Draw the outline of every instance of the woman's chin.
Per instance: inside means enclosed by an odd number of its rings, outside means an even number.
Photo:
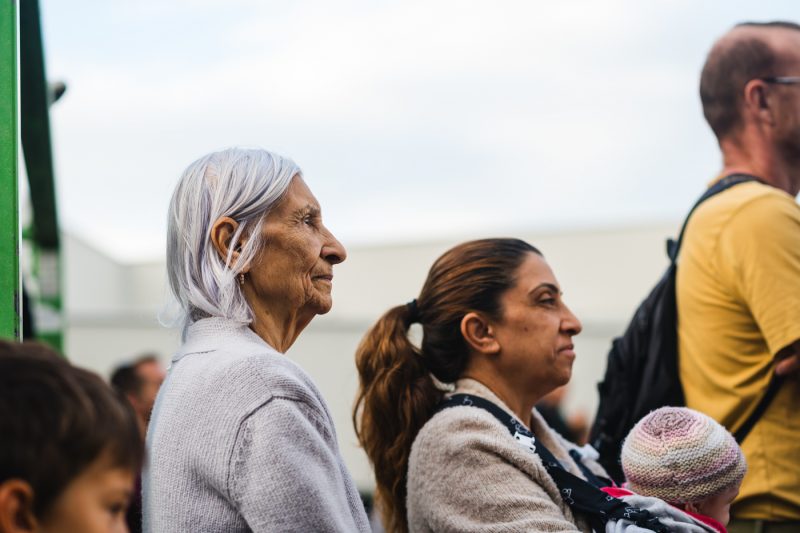
[[[565,385],[569,383],[570,379],[571,379],[572,371],[571,365],[570,364],[570,368],[563,372],[560,378],[558,383],[554,389]]]
[[[317,315],[323,315],[327,313],[331,310],[332,306],[332,299],[330,295],[325,296],[323,295],[315,295],[307,305],[307,307]]]

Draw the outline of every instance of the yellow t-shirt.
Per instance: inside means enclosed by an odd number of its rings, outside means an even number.
[[[774,368],[774,356],[782,349],[800,338],[800,208],[794,198],[779,189],[756,182],[748,182],[733,187],[708,200],[697,209],[689,221],[680,253],[677,274],[677,289],[680,375],[686,396],[687,406],[708,414],[732,431],[738,429],[755,407],[766,390]],[[800,380],[794,374],[783,385],[767,410],[742,445],[748,464],[748,472],[732,511],[734,517],[743,519],[800,520]]]

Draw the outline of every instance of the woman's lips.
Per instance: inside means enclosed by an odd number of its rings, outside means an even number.
[[[559,354],[567,356],[572,357],[574,358],[576,355],[574,350],[574,346],[573,344],[569,344],[559,349],[558,352]]]

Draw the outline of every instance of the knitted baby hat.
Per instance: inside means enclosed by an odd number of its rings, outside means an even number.
[[[695,503],[717,494],[742,481],[747,468],[746,461],[736,441],[726,429],[710,417],[694,410],[680,407],[663,407],[652,412],[640,420],[629,433],[622,447],[621,464],[631,490],[641,495],[656,497],[671,503]]]

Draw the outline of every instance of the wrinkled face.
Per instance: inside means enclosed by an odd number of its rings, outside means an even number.
[[[292,313],[324,314],[330,310],[332,303],[331,295],[334,265],[343,261],[346,256],[345,249],[323,224],[320,206],[316,199],[300,176],[295,176],[281,202],[267,215],[262,228],[264,247],[253,262],[247,275],[251,281],[245,285],[245,293],[254,308],[260,307],[269,310],[279,306],[287,308]]]
[[[575,356],[572,337],[581,331],[581,324],[562,301],[560,288],[551,269],[540,255],[531,252],[516,272],[516,284],[500,297],[503,313],[502,320],[495,325],[495,335],[501,347],[499,360],[504,378],[518,391],[536,391],[542,396],[569,381]]]
[[[740,486],[736,485],[719,494],[711,497],[695,505],[699,514],[713,518],[725,526],[729,523],[730,515],[730,507],[732,503],[738,495]]]
[[[134,473],[129,470],[114,466],[107,454],[103,454],[68,484],[44,516],[39,529],[43,533],[121,533],[129,531],[124,518],[134,487]]]

